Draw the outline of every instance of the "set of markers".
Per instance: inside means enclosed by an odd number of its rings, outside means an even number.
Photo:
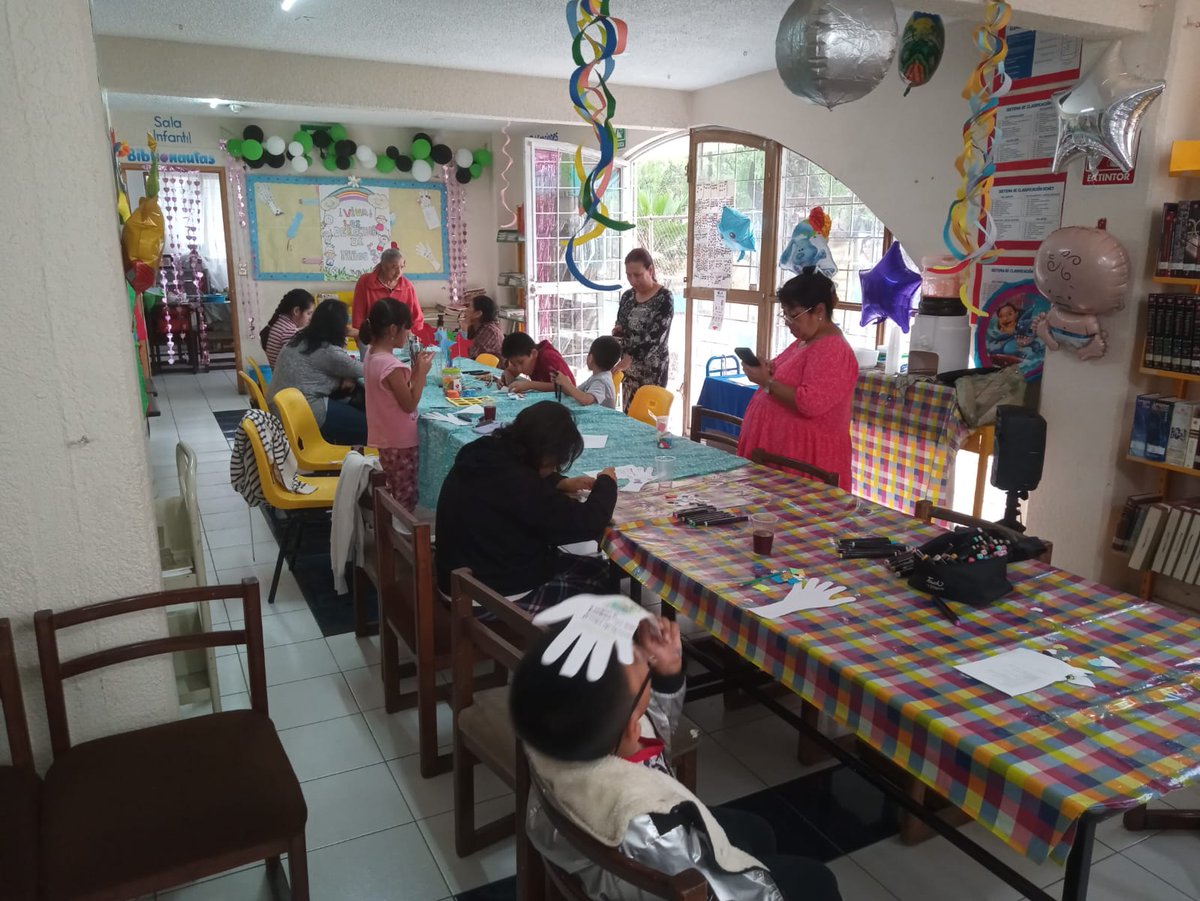
[[[986,560],[1000,558],[1007,558],[1009,551],[1008,543],[1003,539],[992,537],[985,534],[979,534],[974,537],[965,549],[933,555],[930,559],[934,564],[941,564],[958,562],[973,563]]]
[[[837,540],[838,556],[843,559],[871,559],[890,558],[902,552],[906,549],[904,545],[894,543],[891,539],[884,536],[865,536],[841,539]]]
[[[722,510],[709,505],[702,505],[675,512],[673,515],[675,519],[689,526],[698,527],[703,527],[725,525],[747,521],[748,516]]]

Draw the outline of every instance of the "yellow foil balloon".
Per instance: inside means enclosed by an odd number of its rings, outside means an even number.
[[[152,158],[151,169],[146,180],[146,193],[122,227],[122,246],[127,270],[139,261],[157,271],[165,239],[165,224],[163,214],[158,202],[158,160],[156,152],[157,143],[147,134],[148,145]]]

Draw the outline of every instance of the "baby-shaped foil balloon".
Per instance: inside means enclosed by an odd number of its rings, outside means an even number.
[[[151,168],[146,180],[145,195],[140,199],[137,207],[125,222],[122,229],[121,240],[128,281],[135,284],[135,290],[143,290],[153,283],[153,273],[158,269],[165,238],[165,220],[157,199],[159,189],[157,144],[148,133],[147,139],[152,159]],[[149,270],[149,284],[145,274]]]
[[[1106,335],[1096,316],[1123,309],[1127,296],[1130,271],[1129,256],[1122,244],[1103,227],[1103,222],[1096,228],[1072,226],[1057,230],[1043,241],[1035,258],[1034,275],[1037,288],[1051,303],[1051,312],[1039,315],[1034,324],[1034,331],[1050,350],[1057,350],[1062,344],[1075,349],[1079,358],[1083,360],[1102,358],[1107,349]]]

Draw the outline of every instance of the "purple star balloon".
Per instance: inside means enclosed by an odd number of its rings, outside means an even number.
[[[910,327],[912,300],[921,283],[921,276],[908,268],[904,261],[899,242],[894,241],[879,263],[871,269],[859,271],[862,297],[862,313],[860,325],[866,325],[886,317],[899,325],[904,333],[908,333]]]

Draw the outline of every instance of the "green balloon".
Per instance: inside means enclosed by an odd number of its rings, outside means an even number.
[[[334,142],[345,140],[347,136],[347,131],[344,125],[340,124],[335,124],[329,129],[330,135]]]
[[[292,135],[292,140],[301,144],[306,153],[312,150],[313,146],[313,139],[311,133],[303,130],[299,130]]]
[[[396,161],[390,157],[384,156],[380,156],[377,161],[376,168],[380,173],[389,173],[394,171],[396,167]]]
[[[491,163],[492,159],[491,151],[485,148],[480,148],[473,152],[475,162],[485,167]]]
[[[241,148],[243,157],[248,160],[253,161],[257,161],[263,156],[264,150],[262,144],[258,141],[253,139],[243,140]]]
[[[421,138],[414,141],[411,148],[412,157],[417,160],[424,160],[429,158],[432,149],[430,141]]]
[[[240,157],[243,152],[243,140],[235,138],[227,141],[226,145],[226,149],[229,154],[234,157]]]
[[[472,178],[479,178],[483,170],[483,165],[478,162],[474,162],[469,168]]]
[[[336,171],[337,167],[337,163],[336,156],[332,154],[328,154],[324,159],[323,163],[325,168],[330,171]]]

